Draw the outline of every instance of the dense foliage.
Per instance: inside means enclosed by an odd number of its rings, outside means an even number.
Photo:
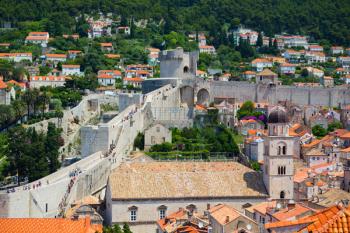
[[[0,169],[3,177],[18,175],[19,180],[22,181],[27,177],[29,181],[33,181],[52,173],[56,171],[61,166],[58,159],[59,155],[59,147],[63,145],[63,140],[60,135],[61,130],[55,127],[54,123],[49,123],[46,134],[37,132],[34,128],[26,129],[20,126],[10,129],[7,134],[0,134],[0,140],[6,145],[2,145],[0,152],[3,155],[0,155],[4,160],[1,164],[6,166]]]
[[[117,224],[116,224],[112,226],[107,226],[103,228],[103,233],[132,233],[132,231],[130,229],[129,225],[126,223],[124,223],[122,228]]]
[[[326,0],[318,1],[316,5],[314,0],[282,0],[278,1],[274,0],[261,1],[251,0],[220,0],[216,1],[204,0],[181,0],[177,1],[143,0],[136,0],[132,1],[124,0],[63,0],[57,1],[43,0],[39,1],[33,0],[22,0],[18,1],[8,0],[0,0],[0,21],[9,21],[15,23],[19,30],[7,36],[14,37],[31,30],[35,31],[46,30],[55,35],[60,35],[64,33],[75,32],[86,33],[86,23],[81,15],[102,12],[106,13],[111,12],[122,16],[125,22],[132,17],[136,20],[143,19],[152,19],[158,22],[163,19],[163,32],[168,33],[172,31],[205,30],[213,36],[223,34],[229,29],[242,23],[259,31],[264,31],[267,35],[284,32],[306,34],[317,40],[325,38],[337,44],[347,44],[350,37],[349,24],[350,2],[346,0]],[[220,36],[217,40],[224,40]],[[219,43],[225,41],[213,41]]]

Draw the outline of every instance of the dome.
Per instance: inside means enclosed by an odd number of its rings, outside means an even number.
[[[284,108],[278,106],[274,108],[273,108],[271,112],[268,117],[268,123],[288,123],[288,117],[286,111],[285,112]]]

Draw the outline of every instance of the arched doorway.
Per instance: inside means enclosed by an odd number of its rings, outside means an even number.
[[[188,73],[189,71],[189,67],[188,66],[184,66],[183,71],[184,73]]]
[[[204,105],[209,106],[210,96],[209,91],[203,88],[199,90],[197,94],[197,104],[201,104]]]
[[[286,192],[282,191],[280,193],[280,199],[284,199],[285,197],[285,193]]]
[[[181,103],[183,103],[187,104],[187,106],[191,108],[192,107],[194,106],[194,89],[190,86],[183,86],[185,87],[181,87],[180,90]]]

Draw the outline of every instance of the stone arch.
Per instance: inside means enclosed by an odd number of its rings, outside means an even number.
[[[278,141],[277,150],[278,150],[277,153],[279,155],[286,155],[287,153],[287,146],[285,142],[281,141],[279,143]]]
[[[181,102],[182,103],[188,104],[186,105],[191,108],[192,107],[194,106],[194,88],[190,86],[184,86],[180,88],[180,92]]]
[[[200,89],[197,93],[197,104],[201,104],[204,105],[209,106],[210,99],[210,95],[208,90],[204,88]]]
[[[184,66],[183,71],[185,73],[189,73],[189,67],[188,66]]]

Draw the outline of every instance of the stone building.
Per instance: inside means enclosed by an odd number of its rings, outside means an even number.
[[[293,155],[294,137],[289,136],[288,115],[282,107],[278,106],[271,110],[271,112],[268,117],[268,136],[264,137],[265,144],[264,167],[263,177],[266,188],[269,194],[272,199],[293,199],[293,176],[294,172],[293,161]]]
[[[247,167],[235,162],[136,162],[122,165],[110,175],[106,192],[106,214],[105,219],[108,224],[121,224],[125,222],[131,226],[131,230],[135,233],[148,232],[155,232],[157,228],[156,221],[170,213],[177,211],[182,207],[185,207],[193,212],[202,212],[207,209],[207,205],[227,204],[238,210],[242,210],[242,206],[248,203],[254,204],[267,200],[268,196],[260,174]]]
[[[197,68],[198,52],[184,52],[183,48],[177,48],[173,50],[169,50],[161,51],[160,56],[160,77],[163,78],[175,77],[180,78],[191,77],[196,75]]]
[[[144,146],[145,150],[149,150],[151,147],[152,146],[157,144],[161,144],[165,142],[171,142],[172,140],[172,134],[171,130],[170,130],[161,124],[158,123],[150,127],[149,129],[145,130],[145,140]]]
[[[256,83],[269,84],[275,84],[275,86],[278,82],[278,75],[270,70],[268,69],[264,69],[263,71],[259,72],[256,76]]]

